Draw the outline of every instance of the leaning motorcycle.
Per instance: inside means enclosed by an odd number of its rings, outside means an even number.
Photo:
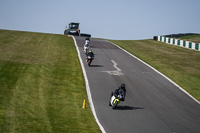
[[[122,95],[118,95],[118,96],[114,94],[114,96],[113,94],[109,102],[109,105],[112,106],[113,109],[115,109],[120,102],[120,100],[122,97]]]

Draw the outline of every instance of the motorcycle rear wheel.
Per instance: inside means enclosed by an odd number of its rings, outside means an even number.
[[[88,66],[90,66],[92,61],[90,59],[88,62]]]

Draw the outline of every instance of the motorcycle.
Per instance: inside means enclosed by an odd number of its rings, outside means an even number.
[[[92,62],[93,58],[94,57],[88,56],[87,55],[87,60],[88,66],[90,66]]]
[[[84,51],[86,55],[87,55],[87,54],[89,50],[89,42],[90,42],[89,38],[86,38],[84,47]]]
[[[83,50],[87,56],[89,50],[89,46],[85,45],[84,46],[84,50]]]
[[[122,95],[118,95],[118,97],[115,93],[114,96],[113,94],[109,102],[109,106],[113,106],[112,107],[114,110],[120,102],[120,100],[122,97]]]

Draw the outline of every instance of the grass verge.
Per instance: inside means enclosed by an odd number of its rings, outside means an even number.
[[[177,39],[186,40],[184,41],[189,41],[197,43],[200,43],[200,35],[189,35],[191,36],[186,36],[180,37]]]
[[[86,133],[101,132],[96,122],[90,109],[87,97],[83,75],[74,44],[73,39],[63,35],[46,34],[27,32],[0,30],[0,85],[1,83],[0,92],[0,132],[42,132],[84,132]],[[86,99],[86,109],[82,109],[83,99]]]
[[[150,65],[168,77],[174,81],[193,96],[198,100],[200,101],[200,52],[198,51],[190,50],[183,48],[171,45],[156,41],[152,40],[134,40],[130,41],[122,40],[121,41],[115,40],[109,40],[112,42],[116,44],[125,49],[134,55]]]

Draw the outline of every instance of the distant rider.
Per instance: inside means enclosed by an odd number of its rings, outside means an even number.
[[[111,93],[111,97],[114,95],[119,96],[117,95],[122,95],[122,98],[118,100],[125,101],[126,92],[125,85],[126,84],[121,84],[121,86],[113,92]]]
[[[84,50],[85,54],[87,54],[87,52],[89,49],[89,45],[90,39],[88,38],[85,39]]]
[[[89,45],[90,39],[87,37],[85,40],[85,46],[86,44]]]

